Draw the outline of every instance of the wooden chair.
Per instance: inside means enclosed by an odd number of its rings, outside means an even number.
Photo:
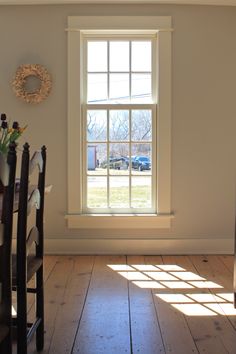
[[[12,354],[12,337],[11,326],[12,324],[11,319],[12,304],[11,295],[12,291],[11,288],[12,284],[11,277],[11,260],[12,238],[13,209],[14,201],[15,174],[16,168],[16,157],[15,144],[10,144],[9,151],[7,157],[7,164],[4,169],[6,173],[4,173],[1,167],[0,175],[1,181],[4,187],[2,199],[2,208],[0,228],[0,353],[5,354]]]
[[[44,302],[43,279],[44,234],[43,229],[44,200],[45,182],[46,156],[46,149],[44,145],[40,151],[36,152],[30,161],[29,146],[26,142],[22,155],[20,184],[19,197],[18,220],[17,225],[17,248],[16,255],[13,256],[13,290],[17,290],[17,316],[15,321],[17,329],[17,354],[27,354],[27,345],[35,331],[36,333],[36,347],[38,351],[42,350],[44,345]],[[27,323],[27,293],[34,293],[36,298],[36,317],[34,323]],[[29,176],[37,165],[38,169],[38,186],[32,190],[29,186]],[[36,212],[34,225],[29,232],[28,217],[35,205]],[[27,288],[27,284],[35,275],[35,287],[31,288]],[[34,254],[29,253],[34,243],[35,245]]]

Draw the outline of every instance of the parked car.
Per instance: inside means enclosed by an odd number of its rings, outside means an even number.
[[[127,165],[127,169],[129,166],[130,160],[131,158],[131,165],[133,169],[133,163],[136,157],[137,156],[132,156],[130,157],[128,156],[123,158],[125,159]]]
[[[146,170],[150,170],[151,168],[151,163],[149,157],[143,156],[138,156],[136,157],[135,158],[133,162],[132,160],[132,168],[137,169],[140,171]]]
[[[126,169],[128,168],[128,164],[127,163],[126,158],[122,157],[117,157],[119,158],[109,158],[109,168],[111,169],[115,169],[119,170],[122,169]],[[103,168],[107,168],[107,163],[108,162],[104,161],[101,166]]]

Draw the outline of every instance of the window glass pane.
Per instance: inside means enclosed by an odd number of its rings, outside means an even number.
[[[150,110],[132,110],[131,117],[131,140],[134,141],[143,141],[141,140],[147,141],[151,141],[152,133],[152,111]]]
[[[152,169],[151,162],[151,144],[132,144],[131,148],[132,154],[132,173],[135,174],[151,174],[151,167]]]
[[[113,141],[127,141],[129,138],[129,111],[127,110],[110,110],[109,115],[109,139]]]
[[[115,71],[122,72],[129,71],[129,43],[128,41],[124,41],[120,42],[121,41],[116,41],[112,42],[111,40],[110,45],[110,71]]]
[[[129,144],[123,143],[111,143],[110,146],[109,162],[110,166],[110,174],[128,174],[129,172],[129,168],[128,170],[129,164],[129,160],[127,156],[129,155]]]
[[[105,110],[91,110],[87,111],[87,140],[90,141],[106,141],[107,139],[107,111]]]
[[[131,93],[132,98],[131,96],[132,101],[139,102],[151,102],[152,91],[151,88],[151,74],[132,74],[132,81],[131,88],[132,86]]]
[[[105,177],[99,177],[89,176],[87,179],[87,206],[90,208],[102,208],[107,207],[107,178]]]
[[[87,100],[90,103],[105,103],[103,102],[107,100],[107,74],[88,74],[88,78],[87,83],[88,87],[87,88],[88,95]]]
[[[89,41],[88,44],[88,53],[87,58],[88,56],[87,70],[90,72],[102,72],[107,71],[107,42],[105,41]]]
[[[90,175],[106,175],[107,173],[107,144],[88,144],[87,147],[87,173]]]
[[[110,74],[110,99],[112,99],[113,103],[127,102],[128,99],[129,101],[129,74]]]
[[[137,71],[150,72],[151,70],[151,41],[132,41],[132,48],[131,46],[132,54],[131,64],[132,66],[132,71]]]
[[[151,207],[151,177],[147,176],[143,176],[135,177],[133,176],[131,180],[131,206],[137,208],[146,208]]]
[[[119,208],[129,207],[129,178],[127,177],[110,177],[110,207]]]

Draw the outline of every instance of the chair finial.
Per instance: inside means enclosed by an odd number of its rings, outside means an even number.
[[[16,143],[15,142],[11,142],[9,145],[9,151],[11,151],[11,152],[15,150],[16,146]]]
[[[24,149],[24,151],[28,151],[30,146],[27,142],[26,142],[23,147]]]
[[[16,144],[15,142],[11,142],[9,145],[9,150],[7,156],[7,162],[9,165],[13,163],[14,164],[15,162],[14,161],[16,158]]]

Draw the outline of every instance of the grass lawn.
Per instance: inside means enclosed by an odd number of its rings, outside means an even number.
[[[138,185],[132,187],[131,192],[131,201],[132,207],[141,208],[150,207],[151,202],[151,198],[150,189],[148,186],[142,186]],[[113,187],[110,191],[110,206],[115,208],[124,207],[129,207],[129,191],[128,187]],[[88,192],[88,207],[92,208],[107,207],[107,203],[106,188],[101,187],[99,188],[90,188]]]

